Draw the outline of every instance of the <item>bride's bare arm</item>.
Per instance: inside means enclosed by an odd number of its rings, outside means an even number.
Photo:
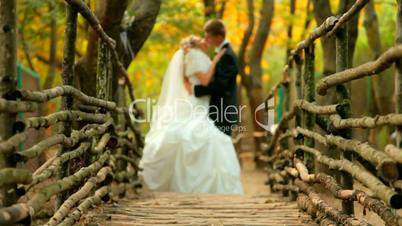
[[[213,74],[214,74],[216,65],[221,58],[225,52],[225,49],[223,49],[215,56],[211,63],[207,72],[199,72],[195,73],[196,77],[197,77],[201,84],[205,86],[209,84],[209,83],[212,78]]]

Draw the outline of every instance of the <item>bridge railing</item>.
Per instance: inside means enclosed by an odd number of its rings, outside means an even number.
[[[377,60],[352,68],[348,68],[348,38],[346,28],[347,22],[361,10],[369,0],[359,0],[345,13],[337,17],[330,17],[322,24],[312,31],[306,39],[298,43],[296,47],[291,54],[284,68],[282,80],[274,86],[266,99],[266,106],[269,99],[275,96],[278,88],[282,86],[285,91],[284,114],[272,136],[267,149],[268,171],[268,183],[274,191],[282,191],[285,195],[289,194],[298,201],[299,207],[317,218],[321,225],[371,225],[362,219],[356,219],[353,214],[355,202],[359,203],[362,207],[375,213],[388,225],[402,225],[402,217],[396,214],[396,209],[402,208],[401,179],[400,173],[402,156],[399,129],[402,124],[402,114],[400,114],[401,100],[396,100],[396,113],[371,117],[363,116],[356,118],[351,118],[351,103],[348,82],[376,74],[395,65],[396,71],[395,77],[396,87],[401,86],[401,66],[402,52],[401,37],[397,37],[397,44],[383,53]],[[314,56],[315,41],[321,38],[335,36],[336,48],[336,73],[315,81]],[[388,144],[384,150],[380,150],[365,141],[360,141],[353,138],[352,133],[353,128],[373,129],[384,125],[395,127],[398,134],[397,144]],[[342,211],[326,202],[320,197],[313,184],[319,184],[336,198],[342,200]],[[316,94],[325,96],[332,87],[337,100],[330,105],[319,105],[316,100]],[[359,190],[354,189],[353,184],[357,181],[368,189],[373,196]],[[331,173],[320,172],[323,167],[316,167],[317,163],[329,167]],[[401,21],[402,5],[398,0],[398,21]],[[396,96],[399,97],[400,90],[396,89]]]
[[[19,223],[30,225],[33,220],[49,202],[55,203],[55,210],[50,219],[45,225],[74,225],[89,208],[103,201],[123,195],[128,188],[139,186],[137,174],[139,170],[138,164],[144,143],[143,138],[137,127],[130,118],[128,107],[120,106],[111,100],[111,80],[113,75],[122,75],[118,85],[119,92],[124,93],[124,86],[127,86],[132,100],[134,99],[131,86],[128,80],[127,73],[119,60],[115,47],[115,42],[103,30],[94,14],[82,0],[68,0],[63,66],[62,73],[63,85],[51,89],[40,91],[18,90],[7,94],[4,98],[0,98],[0,113],[12,113],[36,111],[40,106],[56,98],[61,98],[62,110],[45,116],[27,118],[21,121],[16,121],[13,125],[14,136],[0,142],[0,152],[13,167],[0,169],[0,189],[6,189],[5,194],[16,197],[11,205],[0,207],[0,225],[11,225]],[[74,69],[74,60],[78,12],[82,15],[99,35],[99,42],[97,68],[97,97],[91,97],[73,87]],[[20,144],[26,140],[30,131],[55,126],[60,125],[60,132],[42,140],[31,147],[21,149]],[[57,153],[49,159],[33,173],[23,164],[28,160],[32,159],[54,148],[59,146]],[[131,113],[139,118],[140,113],[135,107]],[[115,62],[117,71],[113,72],[113,66],[111,62]]]

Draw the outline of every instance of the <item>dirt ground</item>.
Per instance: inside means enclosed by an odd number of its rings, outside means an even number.
[[[245,194],[250,195],[263,195],[271,193],[269,187],[264,184],[267,178],[267,174],[262,170],[260,169],[256,169],[254,161],[254,156],[252,152],[244,152],[239,155],[242,168],[242,180],[244,188]]]

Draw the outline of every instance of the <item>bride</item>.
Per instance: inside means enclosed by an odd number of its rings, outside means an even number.
[[[174,55],[168,67],[163,81],[161,93],[157,104],[153,111],[150,130],[145,139],[145,145],[139,167],[143,168],[142,175],[145,183],[148,188],[155,191],[196,192],[238,194],[243,194],[243,189],[240,177],[240,166],[230,137],[219,130],[208,116],[208,110],[210,97],[206,96],[198,98],[187,93],[184,86],[184,80],[188,79],[192,84],[207,84],[212,78],[216,64],[222,56],[223,52],[218,53],[212,62],[206,54],[207,46],[204,40],[198,37],[190,36],[182,41],[181,47]]]

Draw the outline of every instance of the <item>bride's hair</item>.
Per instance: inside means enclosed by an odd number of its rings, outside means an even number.
[[[182,49],[186,52],[191,48],[197,48],[197,45],[200,38],[199,37],[194,35],[191,35],[187,37],[182,40],[180,45]]]

